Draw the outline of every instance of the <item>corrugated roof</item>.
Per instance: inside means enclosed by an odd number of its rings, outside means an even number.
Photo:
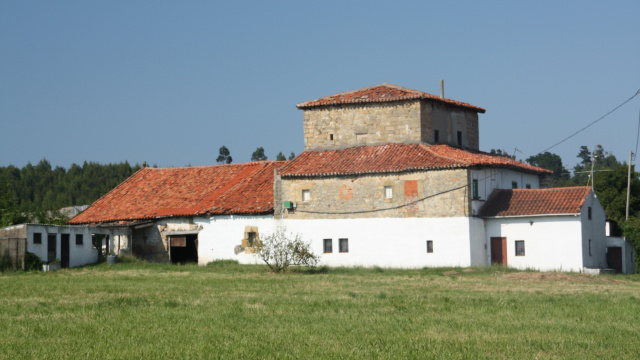
[[[469,109],[481,113],[485,113],[485,109],[466,103],[441,97],[420,91],[386,83],[379,85],[371,86],[351,91],[343,92],[311,101],[308,101],[297,104],[298,109],[303,109],[324,106],[347,104],[370,103],[376,103],[397,101],[421,99],[431,100],[449,105]]]
[[[143,168],[94,203],[89,208],[72,219],[69,224],[110,222],[128,220],[139,220],[175,216],[189,216],[201,214],[261,214],[273,212],[273,180],[274,170],[283,166],[286,162],[263,161],[240,164],[177,168]]]
[[[305,151],[292,160],[280,170],[280,175],[284,177],[307,177],[385,173],[404,172],[420,170],[427,170],[461,168],[468,168],[480,166],[510,168],[537,174],[551,173],[551,171],[520,162],[504,157],[492,155],[482,152],[455,148],[445,144],[429,145],[420,143],[408,144],[389,143],[384,145],[351,147],[337,150],[327,150]]]
[[[568,187],[541,189],[498,189],[494,190],[480,210],[478,216],[485,217],[521,216],[532,215],[573,214],[579,214],[586,198],[591,191],[590,187],[582,186],[580,187]]]

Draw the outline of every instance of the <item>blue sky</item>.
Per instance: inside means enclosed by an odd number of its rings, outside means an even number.
[[[0,166],[34,164],[43,158],[65,168],[84,161],[146,163],[162,166],[213,165],[221,145],[228,146],[235,162],[246,162],[257,147],[262,146],[270,160],[278,154],[303,151],[302,111],[296,109],[296,103],[384,82],[438,94],[440,78],[445,80],[445,96],[486,108],[488,112],[480,115],[480,148],[486,151],[497,147],[524,159],[547,148],[613,109],[640,89],[640,2],[636,1],[538,1],[534,2],[456,1],[431,2],[349,1],[234,2],[188,1],[1,1],[0,11]],[[579,161],[576,157],[581,144],[593,149],[597,143],[623,161],[635,149],[640,111],[640,95],[631,102],[579,135],[550,150],[560,155],[569,169]]]

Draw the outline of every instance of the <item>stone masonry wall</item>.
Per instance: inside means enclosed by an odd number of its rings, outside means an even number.
[[[422,141],[432,144],[436,143],[435,140],[434,129],[439,131],[439,143],[443,143],[458,147],[457,138],[457,132],[462,131],[462,146],[467,148],[479,150],[479,138],[478,115],[475,111],[450,108],[428,102],[424,102],[421,109],[422,127]]]
[[[395,175],[374,175],[368,176],[300,179],[282,178],[281,183],[281,199],[276,198],[276,218],[295,219],[326,219],[392,217],[455,217],[470,216],[470,203],[468,189],[468,171],[463,169],[455,170],[429,171]],[[291,211],[282,208],[283,201],[294,201],[297,206],[295,210]],[[302,190],[310,190],[311,201],[302,202]],[[385,199],[385,186],[391,186],[393,194],[391,199]],[[459,187],[463,188],[450,191]],[[426,199],[421,199],[434,195]]]
[[[421,140],[420,120],[420,101],[395,102],[378,104],[360,104],[313,108],[304,110],[303,119],[305,150],[310,150],[326,148],[333,148],[394,142],[417,142]]]

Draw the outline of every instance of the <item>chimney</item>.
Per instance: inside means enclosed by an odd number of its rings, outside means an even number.
[[[440,96],[443,100],[444,98],[444,80],[441,79],[440,82]]]

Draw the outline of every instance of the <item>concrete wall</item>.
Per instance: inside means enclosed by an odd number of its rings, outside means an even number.
[[[486,255],[487,263],[490,263],[491,255],[490,237],[507,237],[507,266],[522,269],[530,268],[545,271],[570,271],[581,272],[584,266],[583,259],[583,246],[581,216],[540,216],[486,219],[485,222],[487,250]],[[525,256],[519,256],[515,255],[515,240],[525,240]]]
[[[606,241],[606,247],[620,247],[622,254],[622,269],[623,273],[628,274],[635,274],[635,258],[637,255],[635,252],[635,248],[631,242],[622,237],[613,237],[607,236]]]
[[[193,221],[202,226],[203,230],[199,234],[199,263],[203,265],[216,259],[234,259],[246,264],[262,263],[257,257],[239,249],[247,226],[257,227],[262,237],[275,231],[278,226],[284,226],[289,233],[300,233],[305,241],[310,242],[314,253],[321,255],[321,265],[336,266],[373,266],[407,268],[484,265],[484,237],[482,232],[471,241],[469,234],[471,228],[477,229],[482,220],[463,217],[442,218],[438,219],[412,218],[340,219],[300,220],[275,220],[267,216],[256,217],[244,216],[223,216],[225,217],[198,218]],[[332,239],[333,253],[323,253],[324,239]],[[339,250],[339,239],[348,239],[348,252],[342,254]],[[434,253],[427,253],[427,240],[433,241]]]
[[[90,227],[82,226],[62,226],[29,224],[27,227],[27,251],[34,253],[38,256],[45,262],[47,262],[48,248],[48,236],[51,234],[56,236],[56,259],[62,260],[61,243],[62,234],[69,234],[69,267],[75,267],[98,262],[98,250],[93,246],[92,239],[92,232]],[[41,233],[41,244],[34,244],[34,233]],[[76,235],[82,235],[82,244],[76,244]]]
[[[280,185],[281,189],[275,191],[276,196],[275,203],[277,216],[281,213],[283,201],[294,201],[297,208],[293,211],[284,210],[282,216],[286,219],[329,219],[403,217],[454,217],[469,216],[470,204],[467,184],[468,180],[466,169],[452,170],[429,171],[394,175],[382,175],[302,179],[284,178],[280,181],[276,181],[276,186]],[[392,186],[393,197],[389,199],[385,198],[384,186]],[[311,201],[302,201],[302,190],[310,190]]]

